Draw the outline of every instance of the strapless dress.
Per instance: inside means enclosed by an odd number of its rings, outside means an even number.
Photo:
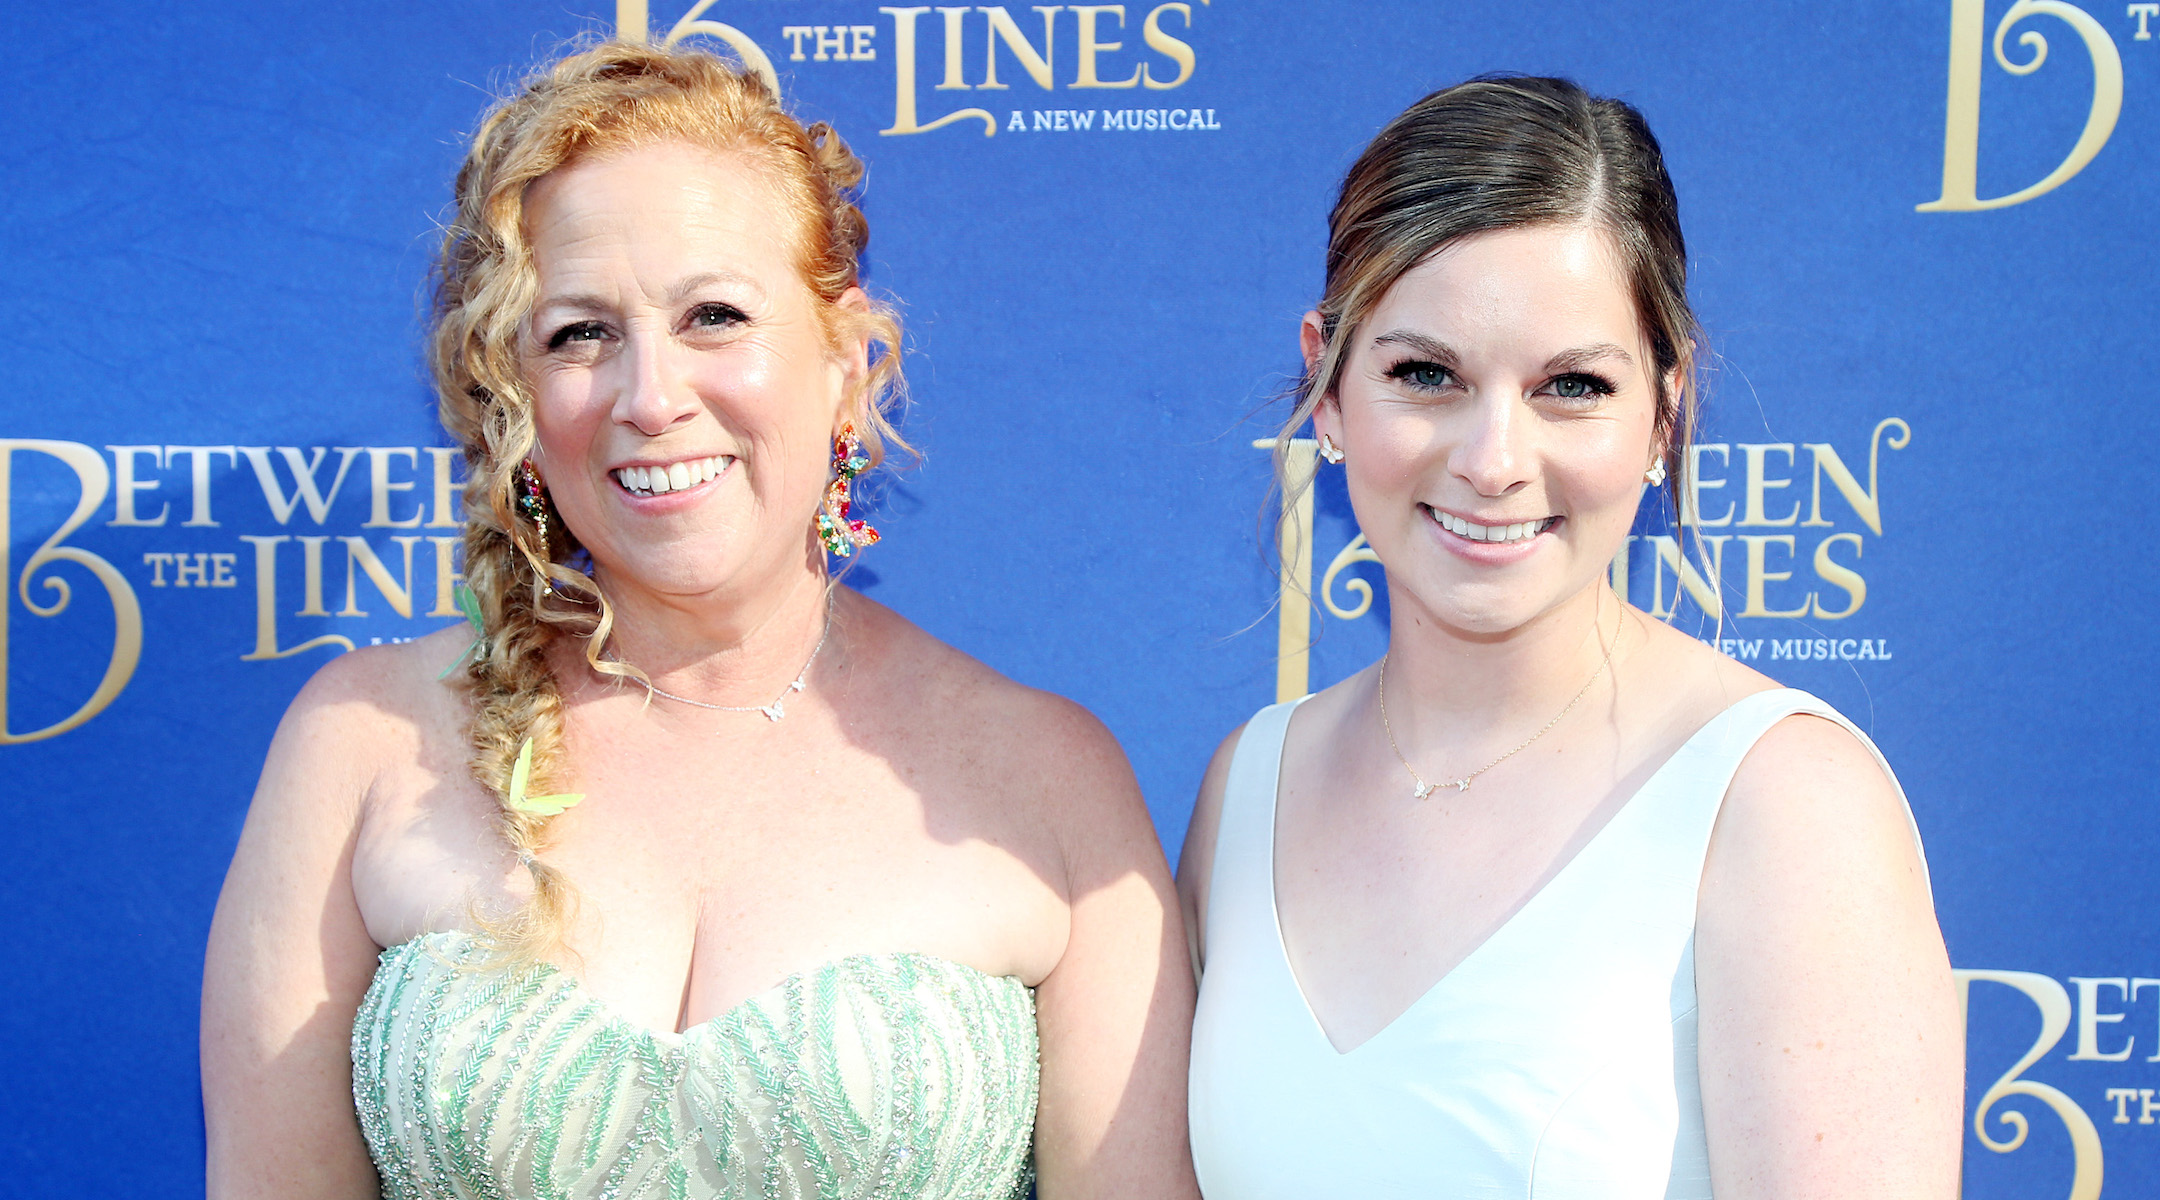
[[[1024,984],[935,957],[910,953],[856,955],[806,970],[681,1034],[642,1028],[589,996],[576,976],[544,964],[512,968],[489,965],[487,948],[471,934],[437,931],[386,950],[354,1022],[352,1058],[356,1110],[388,1200],[626,1200],[934,1198],[1006,1200],[1028,1194],[1038,1083],[1037,1030],[1032,992]]]

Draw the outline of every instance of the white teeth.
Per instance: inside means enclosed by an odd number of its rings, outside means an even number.
[[[1556,518],[1549,518],[1528,522],[1489,526],[1479,525],[1435,509],[1431,511],[1435,520],[1445,528],[1467,540],[1493,543],[1514,542],[1543,533]]]
[[[720,455],[663,466],[619,468],[614,474],[619,484],[633,494],[660,495],[689,488],[718,477],[733,460],[732,456]]]

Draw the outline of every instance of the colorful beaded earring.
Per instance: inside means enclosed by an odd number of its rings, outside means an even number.
[[[881,535],[865,521],[850,519],[851,482],[871,464],[860,452],[860,442],[851,423],[847,424],[833,440],[833,477],[827,488],[821,509],[816,519],[817,534],[827,552],[837,557],[848,557],[857,549],[876,544]]]
[[[517,480],[521,494],[516,499],[516,510],[533,524],[544,555],[548,546],[548,520],[543,484],[529,457],[521,463],[517,473]]]

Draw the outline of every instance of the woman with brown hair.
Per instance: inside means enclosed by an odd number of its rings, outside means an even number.
[[[1179,876],[1202,983],[1193,1047],[1191,1113],[1195,1165],[1210,1200],[1331,1195],[1486,1197],[1952,1197],[1957,1189],[1962,1048],[1953,986],[1915,833],[1897,782],[1868,738],[1815,696],[1785,688],[1629,606],[1607,579],[1647,489],[1676,484],[1694,433],[1695,345],[1677,203],[1657,144],[1636,110],[1558,79],[1487,78],[1431,94],[1387,125],[1350,170],[1331,218],[1325,295],[1301,328],[1306,381],[1278,447],[1310,422],[1387,577],[1391,637],[1379,663],[1312,697],[1263,710],[1222,745],[1205,779]]]
[[[837,581],[827,568],[877,539],[848,503],[851,482],[897,441],[883,408],[897,382],[898,325],[857,283],[867,226],[850,198],[862,168],[831,128],[797,124],[757,80],[701,53],[612,42],[554,63],[488,116],[461,172],[443,256],[431,355],[444,420],[469,465],[465,564],[476,626],[339,658],[309,683],[279,729],[221,898],[206,961],[202,1046],[211,1197],[976,1197],[1025,1195],[1032,1170],[1045,1197],[1192,1195],[1183,1124],[1184,1055],[1192,988],[1158,844],[1115,741],[1077,706],[1012,684]]]

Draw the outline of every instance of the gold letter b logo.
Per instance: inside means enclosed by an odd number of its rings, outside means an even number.
[[[2004,52],[2004,39],[2012,27],[2030,16],[2057,16],[2079,33],[2091,58],[2094,73],[2093,92],[2085,127],[2067,157],[2040,181],[2008,195],[1986,199],[1976,196],[1985,0],[1953,0],[1942,192],[1939,199],[1915,207],[1920,212],[1974,211],[2018,205],[2054,189],[2083,169],[2108,141],[2119,115],[2123,92],[2122,66],[2117,48],[2107,31],[2085,11],[2062,0],[2016,0],[1994,30],[1992,50],[1997,64],[2014,75],[2028,75],[2038,70],[2047,59],[2048,42],[2039,32],[2027,30],[2017,40],[2032,56],[2022,63],[2013,62]]]

